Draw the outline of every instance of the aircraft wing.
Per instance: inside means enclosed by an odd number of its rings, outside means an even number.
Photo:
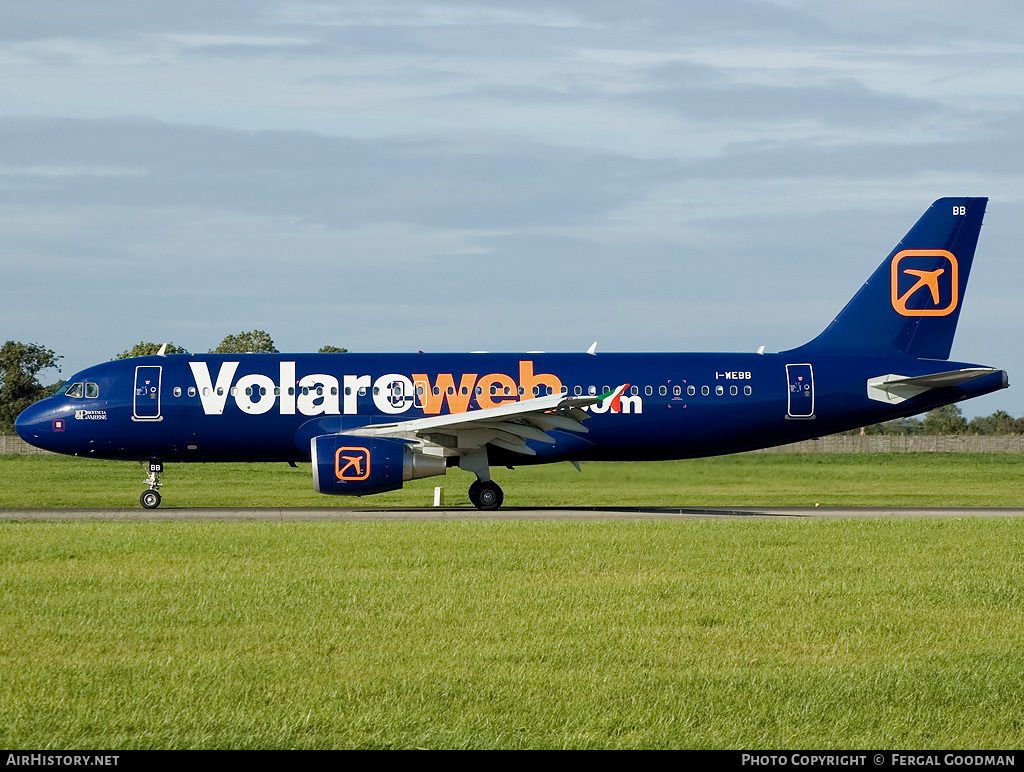
[[[629,384],[625,384],[605,394],[582,397],[570,397],[560,394],[538,397],[478,410],[408,420],[385,424],[375,424],[344,431],[346,435],[403,439],[423,444],[425,453],[449,456],[464,455],[488,444],[526,455],[537,455],[526,443],[528,439],[555,445],[556,437],[548,433],[554,430],[585,433],[589,430],[581,423],[590,416],[581,408],[609,399],[617,399]]]
[[[955,386],[999,371],[993,368],[978,367],[950,371],[922,376],[906,376],[895,374],[888,374],[868,379],[867,384],[867,393],[869,398],[879,401],[896,404],[916,396],[930,389],[935,388]]]

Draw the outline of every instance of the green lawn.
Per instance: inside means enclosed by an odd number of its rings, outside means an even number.
[[[1024,521],[1014,518],[952,519],[658,521],[198,522],[0,522],[0,748],[679,748],[1014,748],[1024,741]],[[661,464],[599,464],[499,470],[507,501],[518,505],[707,506],[814,504],[1020,506],[1021,457],[922,454],[885,456],[755,455]],[[434,483],[445,485],[449,503],[464,504],[469,475],[456,472],[383,496],[352,501],[315,496],[307,469],[242,464],[169,467],[165,505],[428,506]],[[0,503],[4,506],[137,506],[143,475],[138,466],[53,457],[0,456]]]
[[[491,470],[505,491],[506,506],[812,506],[817,503],[826,506],[1024,506],[1024,454],[757,454],[657,463],[585,463],[582,475],[568,464]],[[455,469],[445,476],[414,481],[399,491],[364,498],[322,497],[313,491],[311,472],[306,464],[294,469],[284,464],[168,464],[162,491],[164,507],[243,506],[357,506],[364,507],[431,506],[434,486],[443,486],[446,506],[470,506],[466,493],[473,476]],[[0,456],[0,507],[137,507],[145,475],[138,464],[50,456]]]
[[[831,521],[216,523],[0,523],[0,746],[10,748],[459,748],[463,747],[1018,748],[1024,735],[1024,585],[1021,521],[1013,519]]]

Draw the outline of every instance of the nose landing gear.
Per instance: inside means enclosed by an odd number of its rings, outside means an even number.
[[[148,468],[149,474],[144,483],[148,485],[149,489],[143,492],[140,497],[140,502],[143,507],[147,509],[154,509],[159,506],[161,499],[159,489],[162,484],[159,478],[163,470],[163,465],[161,461],[156,459],[150,459],[148,463]],[[148,462],[144,462],[144,468]]]

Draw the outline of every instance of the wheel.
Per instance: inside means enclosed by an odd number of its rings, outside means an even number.
[[[470,493],[471,500],[478,509],[485,510],[493,510],[499,508],[503,502],[503,491],[497,484],[492,481],[482,482],[477,481],[479,486],[475,492],[475,499],[472,487]]]
[[[475,480],[471,485],[468,491],[468,495],[472,504],[477,508],[481,508],[479,497],[480,488],[484,483],[479,480]]]
[[[142,493],[140,497],[140,502],[143,507],[147,509],[154,509],[159,506],[161,498],[159,492],[154,490],[147,490]]]

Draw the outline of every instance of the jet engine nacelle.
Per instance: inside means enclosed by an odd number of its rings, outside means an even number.
[[[429,456],[415,450],[410,444],[397,439],[361,437],[341,434],[316,436],[311,442],[311,450],[314,486],[318,493],[338,495],[367,495],[400,489],[407,480],[446,474],[446,462],[443,457]]]

